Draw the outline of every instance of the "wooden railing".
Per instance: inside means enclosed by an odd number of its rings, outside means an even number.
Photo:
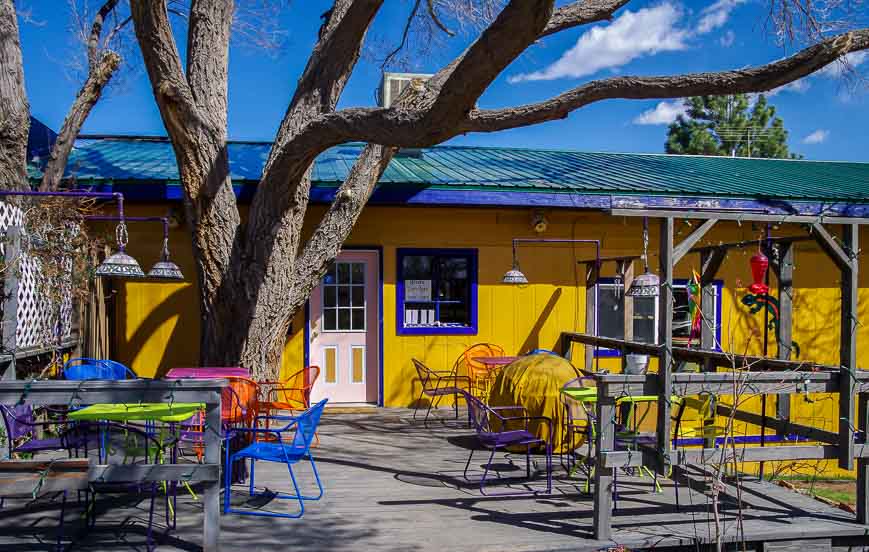
[[[218,551],[220,547],[220,499],[221,393],[228,381],[191,379],[169,381],[140,379],[121,381],[63,381],[57,380],[35,381],[0,381],[0,404],[61,405],[73,406],[100,403],[179,402],[205,403],[204,464],[168,464],[104,465],[88,464],[88,481],[95,482],[175,481],[198,482],[204,484],[203,501],[204,510],[203,539],[204,550],[209,552]]]
[[[661,372],[639,375],[586,372],[597,381],[596,418],[600,426],[596,434],[594,531],[596,539],[609,540],[611,535],[613,469],[645,466],[667,475],[674,468],[691,464],[714,464],[726,462],[752,462],[814,460],[838,460],[841,466],[843,456],[857,460],[857,522],[869,524],[869,446],[866,442],[866,430],[869,423],[869,372],[861,370],[847,372],[836,367],[813,363],[736,355],[717,351],[671,347],[672,363],[695,362],[701,366],[733,368],[729,371],[671,372],[667,381]],[[714,396],[775,394],[783,396],[816,392],[837,394],[841,403],[843,394],[852,393],[849,404],[856,398],[859,413],[850,412],[839,421],[840,431],[834,432],[794,423],[787,418],[766,417],[725,404],[716,404],[715,413],[746,423],[764,426],[781,434],[798,436],[804,441],[798,444],[767,447],[671,448],[670,408],[671,396],[710,395]],[[666,441],[668,447],[641,445],[634,451],[614,451],[616,404],[620,398],[640,395],[657,395],[659,408],[665,409],[663,416],[659,414],[655,430],[659,442]],[[588,347],[603,347],[627,353],[644,354],[661,358],[661,346],[576,333],[563,333],[561,337],[562,353],[568,355],[572,344],[578,343]]]

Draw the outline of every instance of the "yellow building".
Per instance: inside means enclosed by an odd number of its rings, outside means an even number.
[[[498,344],[510,355],[541,349],[559,351],[561,332],[581,332],[622,337],[625,315],[624,290],[613,262],[605,262],[593,294],[586,289],[586,261],[595,259],[595,244],[520,243],[515,253],[528,285],[506,286],[501,280],[514,263],[513,238],[599,240],[602,257],[638,255],[642,252],[642,217],[614,215],[621,209],[677,209],[680,216],[695,209],[775,214],[770,225],[721,221],[694,246],[744,242],[744,247],[731,249],[715,278],[714,312],[704,314],[716,328],[716,348],[741,354],[760,354],[777,355],[775,330],[764,331],[764,313],[752,314],[742,302],[752,278],[749,262],[761,237],[810,236],[790,217],[816,215],[864,218],[869,211],[869,164],[622,154],[602,154],[464,147],[439,147],[405,153],[393,161],[334,267],[294,321],[282,360],[285,374],[314,363],[323,369],[314,392],[345,402],[407,407],[413,405],[419,390],[411,358],[419,358],[435,369],[450,369],[465,348],[480,341]],[[170,250],[189,280],[184,283],[116,282],[113,355],[143,376],[159,376],[172,367],[197,365],[199,326],[194,264],[170,145],[166,141],[105,138],[84,143],[71,160],[79,186],[124,192],[130,216],[172,216]],[[813,239],[794,241],[793,319],[792,338],[799,345],[800,359],[838,365],[840,285],[838,270]],[[360,147],[355,144],[332,149],[317,160],[308,226],[315,224]],[[242,205],[249,198],[269,145],[233,142],[230,147],[231,167]],[[836,431],[837,405],[827,397],[792,397],[793,421]],[[685,283],[700,266],[700,255],[690,253],[675,267],[676,340],[689,338]],[[132,224],[129,250],[146,268],[159,257],[160,225]],[[634,306],[627,325],[636,340],[655,340],[656,306]],[[861,269],[858,343],[867,343],[866,280]],[[611,351],[595,351],[594,367],[618,372],[622,362]],[[651,224],[649,266],[657,272],[658,225]],[[676,221],[676,243],[698,225],[688,217]],[[859,365],[869,365],[867,347],[858,348]],[[639,258],[632,263],[636,275],[644,270]],[[771,295],[778,297],[778,284],[773,277]]]

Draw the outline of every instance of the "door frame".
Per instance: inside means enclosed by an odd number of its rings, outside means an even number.
[[[378,385],[376,406],[384,407],[384,326],[383,295],[384,273],[383,246],[373,245],[349,245],[341,248],[341,251],[354,251],[373,252],[377,254],[378,260],[377,304],[378,312],[377,322],[378,338]],[[310,300],[306,300],[305,305],[304,344],[304,366],[310,366],[310,343],[311,321]]]

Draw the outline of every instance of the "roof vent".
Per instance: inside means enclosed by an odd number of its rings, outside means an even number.
[[[400,73],[384,72],[383,77],[377,98],[379,106],[388,108],[401,94],[408,85],[415,79],[428,80],[433,74],[409,73]]]

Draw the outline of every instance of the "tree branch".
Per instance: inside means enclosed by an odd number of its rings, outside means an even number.
[[[51,149],[49,158],[43,171],[43,177],[40,187],[40,191],[49,191],[56,190],[59,186],[64,174],[70,152],[81,129],[90,112],[101,96],[103,90],[113,76],[121,61],[120,55],[110,50],[105,50],[98,64],[91,67],[87,78],[70,108],[58,133],[55,143]]]
[[[98,56],[103,26],[106,18],[115,8],[119,0],[107,0],[99,9],[96,14],[93,21],[87,43],[87,56],[89,69],[96,67],[99,62]]]
[[[234,3],[226,0],[193,0],[189,12],[189,26],[187,44],[187,63],[186,78],[199,112],[209,119],[209,125],[214,129],[222,129],[225,137],[227,125],[227,102],[228,80],[229,46],[233,15]]]
[[[611,19],[614,12],[628,3],[631,0],[580,0],[556,9],[540,36],[547,36],[574,27]]]
[[[337,255],[371,196],[380,178],[397,150],[393,148],[368,143],[354,164],[348,176],[336,192],[335,198],[296,260],[292,280],[295,284],[290,301],[291,305],[290,312],[294,313],[303,305],[331,262]]]
[[[184,137],[189,141],[197,132],[192,126],[201,126],[202,120],[198,112],[192,92],[184,75],[175,39],[168,18],[166,0],[131,0],[130,4],[135,31],[153,90],[166,130],[173,138]]]
[[[657,99],[707,95],[762,92],[782,86],[806,76],[837,60],[846,53],[869,49],[869,29],[862,29],[839,35],[807,48],[788,58],[760,67],[740,70],[672,76],[646,77],[625,76],[593,81],[546,101],[513,108],[490,110],[479,110],[471,113],[458,132],[491,132],[565,118],[570,112],[594,102],[609,99]]]
[[[443,125],[447,119],[465,116],[473,107],[486,88],[500,75],[502,71],[534,42],[543,30],[552,15],[553,0],[513,0],[502,10],[494,21],[464,53],[433,77],[427,85],[436,96],[430,109],[432,124]]]

